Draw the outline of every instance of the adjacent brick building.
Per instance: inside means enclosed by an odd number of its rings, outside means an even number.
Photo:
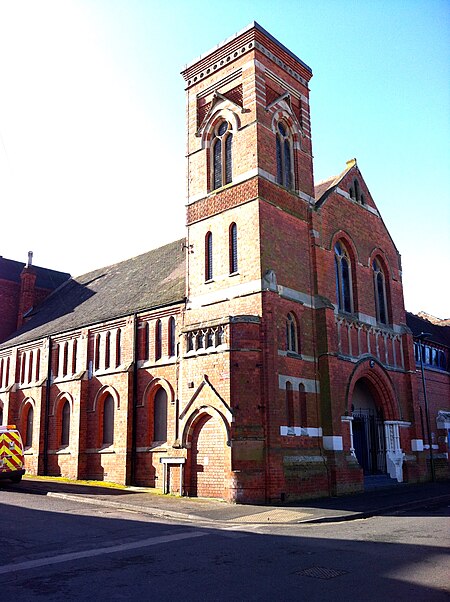
[[[187,120],[187,197],[185,238],[130,260],[69,280],[27,314],[27,321],[0,346],[0,404],[4,421],[18,423],[25,438],[29,472],[139,484],[192,495],[217,497],[236,502],[279,501],[360,491],[370,475],[385,474],[398,481],[416,482],[430,478],[427,470],[428,440],[423,428],[424,406],[412,335],[404,309],[400,258],[355,160],[349,161],[341,174],[314,186],[309,103],[310,68],[255,22],[184,68]],[[435,472],[440,478],[448,475],[446,423],[450,409],[449,342],[438,345],[446,360],[428,369],[438,373],[439,387],[429,386]]]

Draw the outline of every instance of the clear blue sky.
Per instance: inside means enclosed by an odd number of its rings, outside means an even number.
[[[185,192],[184,82],[179,73],[183,65],[255,20],[312,68],[311,95],[312,126],[316,181],[341,172],[347,159],[355,157],[402,258],[406,309],[413,311],[425,310],[440,317],[450,317],[449,81],[450,3],[446,0],[260,0],[216,2],[211,1],[87,0],[0,1],[0,196],[2,209],[0,255],[25,262],[28,250],[33,250],[36,264],[77,274],[144,252],[183,235]]]

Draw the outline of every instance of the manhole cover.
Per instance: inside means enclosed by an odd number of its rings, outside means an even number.
[[[298,572],[297,574],[310,577],[322,579],[331,579],[348,573],[348,571],[339,570],[322,567],[311,567]]]

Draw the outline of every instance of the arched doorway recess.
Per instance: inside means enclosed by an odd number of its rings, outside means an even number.
[[[353,433],[353,443],[356,457],[365,475],[386,474],[386,448],[384,418],[382,408],[378,406],[370,385],[366,379],[362,378],[356,382],[353,391],[351,403],[351,407],[353,419],[352,427]]]
[[[195,422],[192,428],[192,432],[190,452],[190,495],[202,497],[225,498],[226,433],[223,423],[217,415],[203,413]]]

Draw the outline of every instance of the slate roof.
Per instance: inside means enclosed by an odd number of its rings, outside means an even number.
[[[431,336],[428,340],[445,346],[450,348],[450,326],[439,325],[410,312],[406,312],[406,322],[415,337],[416,337],[423,332],[431,334]]]
[[[58,288],[62,283],[70,278],[70,274],[33,265],[31,268],[36,275],[36,287],[51,290]],[[6,280],[20,284],[20,276],[26,264],[24,263],[0,257],[0,279]]]
[[[71,278],[31,312],[28,321],[6,341],[3,342],[0,348],[21,344],[50,335],[75,329],[138,312],[183,301],[185,294],[185,255],[183,247],[185,240],[181,239],[128,260],[96,270],[76,278]]]

